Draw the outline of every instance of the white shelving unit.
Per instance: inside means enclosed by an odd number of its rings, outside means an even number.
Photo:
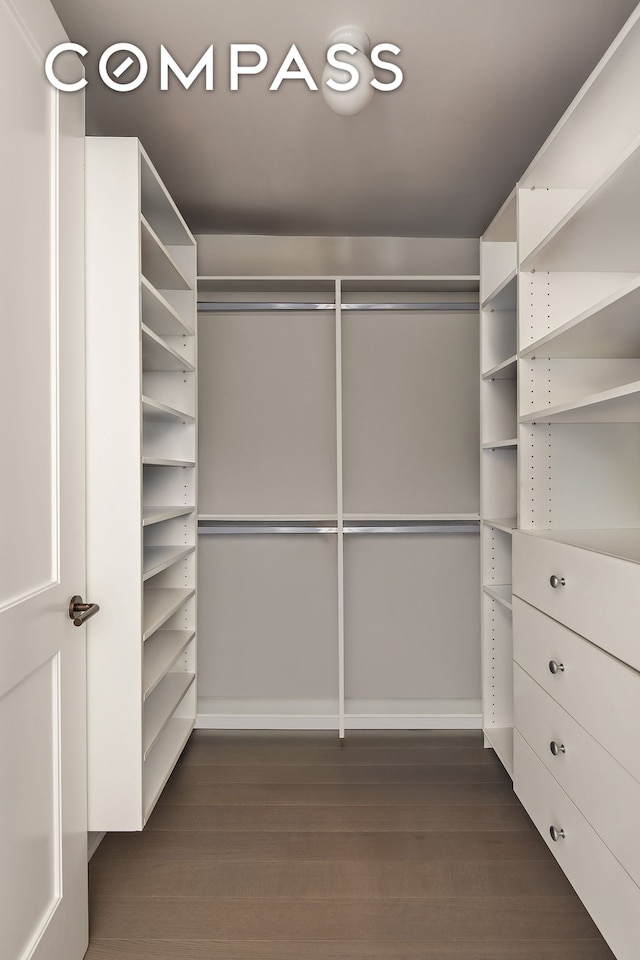
[[[361,728],[479,727],[480,707],[477,582],[479,512],[478,415],[474,386],[478,347],[477,312],[478,277],[414,277],[200,278],[200,366],[209,372],[200,382],[200,523],[200,620],[199,725],[213,727],[350,729]],[[505,419],[502,445],[515,433],[515,405],[508,426]]]
[[[86,152],[87,240],[87,319],[88,589],[100,599],[100,615],[88,623],[89,829],[94,831],[142,829],[193,727],[196,713],[196,394],[196,264],[194,240],[138,140],[89,137]]]
[[[515,790],[619,960],[635,959],[640,931],[640,860],[627,840],[640,832],[640,783],[637,760],[637,705],[640,700],[640,660],[637,643],[637,597],[640,587],[640,120],[636,99],[640,75],[640,8],[630,20],[539,152],[481,241],[483,529],[483,643],[485,736],[513,777]],[[496,321],[489,312],[498,302],[507,315]],[[512,392],[500,385],[499,376],[514,377]],[[516,264],[506,256],[510,240]]]
[[[512,606],[511,539],[517,524],[517,332],[516,305],[517,283],[517,196],[514,190],[481,238],[480,254],[481,264],[480,290],[481,298],[480,333],[481,342],[480,399],[481,418],[482,582],[482,641],[483,727],[486,743],[493,747],[508,771],[512,772],[513,745],[512,648],[511,610]]]

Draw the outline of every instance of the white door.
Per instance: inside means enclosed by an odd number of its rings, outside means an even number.
[[[83,592],[85,579],[83,265],[83,94],[59,94],[45,81],[43,65],[47,51],[65,38],[54,12],[44,0],[0,0],[0,61],[3,67],[0,99],[0,505],[0,960],[80,960],[87,945],[86,840],[86,715],[85,626],[75,627],[68,616],[69,599]]]

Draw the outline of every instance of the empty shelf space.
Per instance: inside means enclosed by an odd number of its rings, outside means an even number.
[[[500,362],[482,374],[482,380],[516,379],[517,375],[517,356],[514,355]]]
[[[517,529],[517,519],[515,517],[511,518],[484,519],[482,524],[500,530],[508,534],[512,534],[515,529]]]
[[[517,439],[513,438],[508,439],[486,442],[482,446],[483,450],[506,449],[517,448]]]
[[[483,588],[484,592],[511,611],[512,607],[512,588],[511,584],[503,584],[499,585],[495,584],[485,584]]]
[[[147,580],[193,553],[195,549],[194,545],[186,546],[161,546],[145,547],[143,553],[143,581]]]
[[[483,732],[487,740],[496,753],[509,775],[513,776],[513,727],[486,727]]]
[[[166,299],[145,277],[141,275],[141,294],[142,316],[143,323],[158,336],[194,336],[194,330],[180,315],[176,310]]]
[[[193,506],[145,506],[143,509],[143,526],[148,526],[178,517],[192,515],[196,510]]]
[[[521,357],[526,358],[540,356],[546,358],[627,358],[640,357],[640,326],[637,321],[640,314],[640,277],[636,276],[619,289],[555,330],[521,350]]]
[[[142,328],[142,362],[144,371],[193,372],[195,365],[182,356],[171,346],[166,343],[155,333],[143,323]]]
[[[195,588],[158,588],[144,587],[143,641],[145,641],[159,629],[195,594]]]
[[[194,467],[196,461],[176,458],[146,457],[142,457],[142,462],[144,466],[165,466],[188,467]]]
[[[145,760],[158,739],[165,725],[172,715],[185,694],[195,679],[195,673],[177,672],[166,674],[144,705],[143,728],[143,747]]]
[[[141,216],[141,238],[142,272],[144,277],[158,290],[187,290],[192,289],[191,285],[183,272],[144,216]]]
[[[637,225],[640,215],[640,192],[637,187],[640,177],[640,138],[636,138],[605,174],[569,211],[521,263],[522,270],[621,270],[640,271],[640,254]]]
[[[145,700],[151,694],[179,657],[188,646],[195,635],[195,631],[191,629],[169,630],[160,629],[144,644],[143,685],[143,695]]]
[[[142,396],[142,404],[143,418],[148,421],[194,423],[195,417],[191,415],[148,397]]]
[[[517,271],[515,266],[482,301],[482,309],[494,310],[496,311],[515,310],[516,306],[516,283]],[[514,258],[515,256],[515,243],[514,246]]]
[[[144,800],[145,822],[151,812],[183,749],[194,727],[194,719],[186,718],[171,718],[165,726],[154,748],[145,760],[143,769],[144,787]]]
[[[140,178],[140,196],[141,209],[144,216],[164,242],[171,245],[193,247],[194,241],[183,218],[163,184],[145,151],[141,147]]]
[[[592,394],[573,401],[552,405],[547,408],[535,411],[520,418],[520,423],[611,423],[640,422],[640,380],[635,382]]]

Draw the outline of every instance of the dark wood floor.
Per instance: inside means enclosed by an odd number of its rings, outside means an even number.
[[[195,732],[143,834],[109,834],[90,864],[91,939],[87,960],[614,960],[612,955],[512,792],[511,783],[491,750],[483,750],[481,735],[467,732],[350,733],[341,747],[332,733],[252,734]]]

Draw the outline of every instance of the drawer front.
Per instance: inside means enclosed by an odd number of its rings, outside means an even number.
[[[516,664],[514,668],[514,724],[520,733],[636,883],[640,884],[640,784],[533,680]]]
[[[640,670],[640,639],[638,625],[640,618],[640,565],[562,543],[516,532],[513,538],[513,593],[626,662]],[[565,581],[554,588],[549,581],[552,576]]]
[[[514,660],[535,680],[625,768],[640,782],[640,675],[579,636],[515,597],[513,604]],[[549,666],[553,662],[564,667],[553,674]]]
[[[514,790],[613,951],[618,960],[637,960],[640,940],[640,889],[628,875],[525,741],[516,731],[514,735]],[[550,833],[551,827],[564,831],[564,836],[553,842]]]

